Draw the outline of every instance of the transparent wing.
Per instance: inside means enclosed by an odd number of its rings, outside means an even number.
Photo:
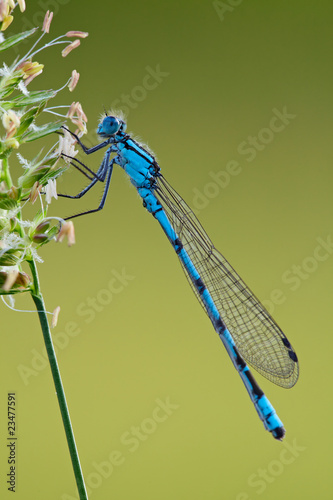
[[[160,201],[169,219],[213,299],[222,319],[230,332],[242,357],[261,374],[274,383],[285,388],[290,388],[295,384],[298,378],[299,371],[296,353],[282,331],[259,301],[228,262],[215,248],[196,217],[186,203],[161,175],[157,180],[156,194]],[[190,278],[184,266],[182,266],[187,277],[200,303],[205,307]]]

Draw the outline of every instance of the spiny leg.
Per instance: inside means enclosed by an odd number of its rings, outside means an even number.
[[[110,163],[110,156],[113,151],[109,141],[109,140],[103,142],[91,148],[87,148],[81,141],[79,137],[64,126],[62,128],[70,133],[76,140],[86,154],[90,154],[104,147],[109,146],[109,147],[97,172],[96,173],[89,169],[85,164],[73,157],[71,157],[63,153],[62,155],[72,159],[71,164],[91,180],[90,184],[76,195],[75,196],[60,194],[58,196],[74,199],[79,199],[91,189],[98,181],[102,182],[106,181],[101,201],[98,207],[95,209],[90,210],[65,218],[67,220],[83,215],[96,212],[102,209],[104,206],[111,180],[113,168],[113,164],[118,161],[116,156]],[[89,172],[94,177],[92,178],[77,165],[73,162],[76,162]]]
[[[96,178],[92,180],[92,182],[76,195],[70,195],[58,193],[58,196],[66,198],[75,199],[79,199],[87,193],[98,181]]]
[[[63,155],[72,159],[70,163],[92,181],[92,182],[76,195],[70,195],[62,194],[58,193],[58,196],[73,199],[78,199],[85,195],[97,182],[104,182],[107,174],[108,169],[113,168],[113,159],[109,166],[110,156],[112,151],[108,150],[105,155],[101,164],[96,174],[91,170],[84,164],[80,161],[73,157],[67,155]],[[83,167],[87,169],[93,176],[92,178],[82,170],[79,166],[74,163],[74,161],[78,163]]]
[[[95,209],[90,210],[76,214],[72,216],[66,217],[65,220],[67,220],[75,218],[84,215],[96,212],[103,209],[108,192],[110,185],[112,174],[113,169],[113,165],[115,161],[115,159],[113,159],[109,165],[104,189],[101,201],[98,207]],[[88,191],[97,181],[97,179],[94,179],[91,184],[75,197],[80,197]]]
[[[76,139],[78,143],[81,147],[85,154],[87,154],[87,155],[95,152],[109,145],[110,144],[109,139],[99,144],[90,148],[89,148],[83,144],[77,134],[74,133],[64,126],[61,127],[68,132]]]
[[[64,153],[61,153],[61,156],[67,158],[71,159],[72,161],[68,162],[73,166],[79,171],[86,177],[90,180],[93,180],[93,178],[97,178],[97,180],[99,180],[97,174],[88,167],[85,164],[74,157],[68,155]],[[85,169],[91,174],[91,176],[89,175],[82,169],[84,168]],[[81,165],[83,168],[81,168],[76,164],[75,165],[74,161]]]

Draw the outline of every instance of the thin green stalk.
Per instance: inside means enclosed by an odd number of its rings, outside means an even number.
[[[2,161],[3,173],[2,178],[6,183],[9,190],[11,188],[13,184],[10,173],[9,168],[8,159],[6,158],[5,157]]]
[[[42,295],[40,291],[37,270],[34,260],[33,259],[28,262],[32,273],[34,284],[34,289],[32,293],[32,297],[35,303],[39,317],[44,339],[46,349],[54,382],[55,387],[66,435],[68,445],[73,467],[75,477],[78,489],[80,500],[88,500],[88,498],[78,454],[68,408],[56,356],[48,322],[44,303]]]

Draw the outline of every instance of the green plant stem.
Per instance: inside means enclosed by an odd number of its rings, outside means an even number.
[[[4,181],[6,182],[8,188],[9,190],[12,186],[13,185],[9,169],[8,158],[4,158],[2,162],[3,174],[2,176]]]
[[[33,276],[34,285],[34,289],[32,292],[32,297],[35,303],[39,317],[44,339],[46,349],[54,382],[55,387],[66,435],[68,445],[73,467],[75,477],[78,489],[80,500],[88,500],[88,498],[75,440],[65,395],[55,352],[45,308],[43,298],[40,292],[38,276],[36,266],[33,259],[28,262]]]

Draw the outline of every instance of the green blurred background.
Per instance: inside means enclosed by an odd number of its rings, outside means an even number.
[[[187,499],[232,500],[296,498],[332,498],[331,452],[332,446],[330,365],[332,345],[332,147],[332,2],[280,1],[276,2],[228,0],[224,2],[182,1],[98,2],[66,0],[28,1],[26,13],[17,15],[11,32],[41,24],[46,9],[53,10],[52,37],[73,29],[88,31],[90,36],[64,60],[58,47],[43,53],[36,59],[46,65],[44,73],[31,84],[31,89],[61,87],[74,68],[82,75],[74,95],[65,90],[57,100],[58,105],[80,100],[89,120],[88,145],[98,142],[94,131],[103,108],[118,107],[127,112],[129,130],[140,136],[154,151],[165,176],[195,210],[214,243],[268,307],[293,344],[301,362],[300,382],[291,390],[282,390],[257,375],[257,379],[277,410],[288,431],[284,443],[276,442],[264,429],[215,332],[188,285],[169,243],[153,218],[143,208],[139,198],[123,172],[116,169],[105,211],[75,221],[77,245],[69,249],[65,244],[49,244],[39,252],[46,262],[38,267],[48,311],[61,306],[59,322],[53,333],[83,469],[92,499]],[[18,458],[17,500],[62,499],[78,498],[51,374],[43,358],[43,343],[37,315],[11,311],[1,306],[2,351],[0,369],[1,390],[0,405],[1,446],[0,498],[11,498],[4,481],[7,470],[5,440],[7,391],[17,392]],[[101,186],[79,202],[68,200],[52,202],[50,213],[63,217],[98,205]],[[85,179],[77,172],[69,172],[59,184],[59,191],[73,194],[83,188]],[[18,308],[33,309],[29,296],[15,301]],[[82,159],[96,170],[102,155]],[[278,112],[289,115],[282,121],[271,120]]]

